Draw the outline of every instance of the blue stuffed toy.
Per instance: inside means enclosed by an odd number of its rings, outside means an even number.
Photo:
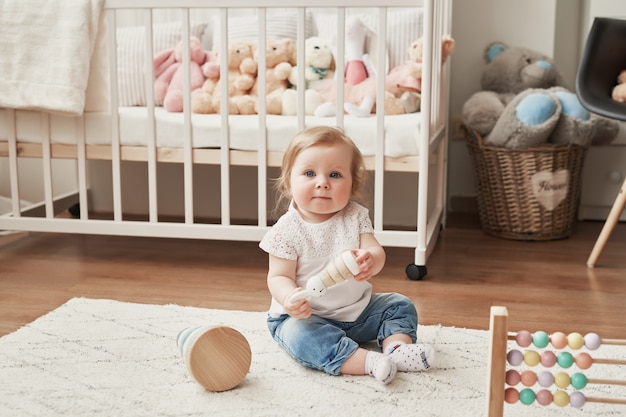
[[[522,149],[547,143],[558,144],[574,144],[586,147],[593,145],[609,143],[615,139],[619,132],[619,126],[617,122],[588,112],[580,103],[575,94],[567,88],[561,74],[556,68],[552,59],[536,51],[518,47],[511,47],[499,42],[488,45],[485,52],[486,66],[482,74],[481,83],[482,90],[473,94],[465,103],[462,110],[463,122],[467,129],[479,133],[483,138],[485,144],[513,149]]]

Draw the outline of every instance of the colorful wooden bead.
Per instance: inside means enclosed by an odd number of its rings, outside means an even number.
[[[557,361],[557,358],[555,353],[551,351],[545,351],[541,353],[541,357],[540,361],[543,366],[548,368],[554,366]]]
[[[551,392],[549,390],[545,389],[540,389],[536,394],[536,399],[539,404],[543,406],[547,406],[551,404],[553,400],[553,396]]]
[[[537,381],[537,375],[534,371],[526,370],[521,373],[520,379],[522,384],[528,387],[532,387]]]
[[[560,407],[563,407],[569,404],[570,401],[568,393],[562,390],[557,390],[553,395],[553,400],[554,404]]]
[[[504,398],[506,402],[510,404],[514,404],[519,401],[519,392],[514,388],[507,388],[505,391]]]
[[[538,375],[538,381],[539,385],[543,387],[547,387],[551,386],[554,382],[554,376],[551,372],[547,371],[541,371]]]
[[[518,350],[515,349],[511,350],[507,353],[507,360],[510,365],[515,366],[519,366],[522,362],[524,357],[522,353]]]
[[[595,333],[589,333],[584,336],[584,343],[586,348],[590,350],[595,350],[599,348],[601,344],[601,339],[599,335]]]
[[[532,339],[533,339],[530,333],[530,332],[524,330],[519,332],[518,332],[516,336],[516,343],[521,347],[528,347],[532,343]]]
[[[550,340],[553,347],[557,349],[563,349],[566,345],[567,347],[567,338],[565,334],[561,332],[555,332],[550,336]]]
[[[554,383],[557,387],[562,388],[567,388],[570,384],[570,377],[567,373],[563,372],[557,372],[554,376]]]
[[[521,379],[519,372],[513,369],[507,370],[507,371],[505,375],[505,381],[507,385],[514,386],[520,383]]]
[[[568,352],[564,351],[561,351],[557,356],[557,362],[561,368],[568,368],[572,366],[574,362],[574,358],[572,354]]]
[[[542,331],[536,331],[532,336],[533,343],[536,347],[540,348],[544,348],[548,345],[550,340],[548,335],[546,332]]]
[[[583,336],[580,333],[576,332],[572,332],[567,336],[568,346],[572,349],[577,350],[583,347],[585,344]]]
[[[575,359],[576,364],[580,369],[585,370],[590,368],[593,362],[593,361],[592,357],[587,353],[583,352],[577,355]]]
[[[537,366],[540,362],[540,356],[538,352],[533,350],[529,350],[525,352],[524,353],[523,357],[524,363],[525,363],[529,366]]]
[[[579,391],[574,391],[570,396],[570,403],[572,407],[578,408],[582,408],[586,402],[586,398],[584,394],[583,393]]]
[[[536,397],[534,392],[533,390],[529,388],[524,388],[526,389],[522,389],[519,393],[519,398],[520,402],[526,405],[530,405],[534,402]]]
[[[579,389],[584,389],[587,384],[588,380],[586,376],[584,374],[580,373],[573,373],[571,377],[571,384],[574,388]]]

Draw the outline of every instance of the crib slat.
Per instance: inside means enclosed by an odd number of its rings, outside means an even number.
[[[374,228],[377,232],[383,230],[384,208],[384,166],[385,144],[385,115],[384,110],[386,54],[387,20],[387,8],[379,8],[378,11],[379,18],[378,22],[379,34],[377,48],[378,55],[376,58],[378,63],[377,74],[376,97],[377,95],[376,106],[377,129],[376,136],[375,174],[374,193],[375,198],[374,205]]]
[[[6,113],[8,130],[8,143],[9,165],[10,182],[12,206],[12,213],[14,217],[21,217],[20,196],[18,175],[17,152],[16,125],[16,111],[13,109],[7,109]]]
[[[42,134],[42,168],[44,192],[45,214],[46,218],[53,218],[54,216],[52,181],[52,177],[50,141],[50,114],[42,112],[40,115],[40,127]]]
[[[259,105],[260,113],[258,121],[259,125],[257,142],[258,142],[257,196],[257,222],[260,227],[266,227],[268,223],[267,214],[267,173],[268,159],[266,107],[265,100],[259,100]],[[266,14],[265,9],[260,9],[258,14],[259,42],[258,51],[266,51]],[[257,72],[261,80],[265,80],[266,70],[265,66],[266,58],[265,53],[259,53],[259,68]],[[259,97],[264,97],[266,89],[266,82],[261,82],[258,89],[259,93]]]
[[[113,217],[115,221],[122,221],[122,215],[120,161],[120,134],[119,130],[120,118],[118,110],[119,105],[118,96],[118,78],[117,71],[112,70],[110,73],[110,90],[111,98],[110,102],[111,108],[111,158],[112,176],[113,198]],[[117,39],[115,30],[108,31],[109,43],[109,64],[112,69],[117,68]],[[116,12],[108,13],[108,27],[112,28],[116,28]]]
[[[220,79],[221,97],[220,101],[221,121],[220,167],[220,185],[221,207],[221,225],[231,225],[230,200],[230,162],[229,158],[230,140],[230,128],[228,99],[228,60],[227,62],[228,50],[228,9],[224,7],[220,9],[220,51]]]
[[[189,224],[193,223],[194,219],[193,178],[193,156],[192,145],[193,141],[192,130],[191,105],[191,86],[190,49],[189,44],[190,34],[190,28],[189,9],[183,9],[183,67],[184,71],[183,94],[183,110],[184,130],[183,134],[184,144],[184,160],[183,169],[184,191],[184,210],[185,222]]]
[[[148,9],[144,11],[146,39],[145,61],[146,79],[146,98],[147,124],[146,128],[147,134],[147,153],[148,159],[147,163],[148,177],[148,205],[149,221],[153,223],[158,221],[158,194],[157,177],[156,154],[156,125],[155,114],[154,81],[153,48],[153,19],[152,10]]]
[[[337,62],[337,74],[345,74],[345,31],[346,11],[344,6],[337,9],[337,56],[342,58],[336,60]],[[344,127],[344,112],[342,103],[345,103],[345,95],[343,77],[336,77],[336,122],[337,126],[343,129]]]
[[[297,35],[296,44],[297,62],[301,63],[305,62],[305,25],[306,9],[302,8],[297,10]],[[305,126],[305,94],[306,88],[297,88],[297,121],[298,131],[303,130]],[[304,75],[305,65],[297,65],[298,74],[297,75],[297,86],[306,86],[306,83]]]
[[[87,193],[87,180],[86,157],[86,146],[85,123],[85,118],[83,116],[77,118],[76,124],[77,142],[77,164],[79,196],[80,218],[82,220],[88,219],[88,210],[89,212]]]

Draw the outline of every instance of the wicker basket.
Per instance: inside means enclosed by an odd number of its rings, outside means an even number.
[[[564,238],[570,236],[575,222],[581,187],[581,174],[586,148],[575,145],[552,145],[548,144],[520,150],[513,150],[500,147],[484,145],[480,136],[475,133],[467,135],[467,143],[473,162],[480,220],[483,231],[498,237],[521,240],[550,240]]]

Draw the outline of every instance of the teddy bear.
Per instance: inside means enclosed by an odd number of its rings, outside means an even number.
[[[481,81],[482,90],[473,94],[464,104],[462,110],[462,120],[468,130],[476,132],[483,137],[485,144],[513,149],[522,149],[546,143],[561,144],[574,144],[586,147],[596,144],[608,143],[616,137],[619,131],[619,125],[614,121],[588,112],[581,104],[574,93],[568,90],[561,74],[556,67],[552,59],[537,51],[520,47],[512,47],[500,42],[495,42],[488,45],[485,50],[486,66],[483,71]]]
[[[249,94],[256,80],[257,65],[254,60],[252,43],[243,41],[230,41],[228,48],[228,114],[254,114],[255,99]],[[220,76],[218,71],[216,76],[207,75],[201,90],[195,92],[192,96],[192,112],[204,114],[220,113],[220,101],[221,95]],[[216,52],[216,60],[219,56],[219,52]],[[208,73],[207,67],[203,67]]]
[[[323,80],[328,79],[333,80],[336,66],[332,50],[328,41],[320,37],[310,37],[305,40],[304,65],[305,95],[305,114],[309,115],[313,115],[317,107],[321,104],[323,99],[317,90],[313,86]],[[297,109],[298,65],[295,65],[292,69],[288,80],[291,88],[287,89],[283,94],[282,99],[282,115],[296,115]]]
[[[282,114],[282,98],[283,94],[289,87],[289,78],[293,67],[296,63],[295,44],[291,39],[287,38],[281,39],[268,39],[266,42],[265,58],[266,62],[265,74],[266,82],[266,113],[278,115]],[[250,94],[258,99],[259,93],[259,84],[262,80],[258,76]],[[259,104],[257,99],[254,111],[259,112]],[[258,47],[255,53],[255,60],[258,66]]]
[[[612,95],[613,100],[623,103],[626,102],[626,70],[622,70],[618,76],[617,81],[617,85],[613,88]]]
[[[409,57],[408,61],[393,68],[386,77],[386,90],[391,92],[397,97],[401,97],[404,92],[409,91],[417,93],[421,93],[423,46],[423,37],[419,37],[410,44],[407,50]],[[450,36],[444,36],[442,40],[441,59],[443,64],[447,61],[448,57],[454,52],[455,42]]]
[[[182,58],[183,52],[183,44],[181,40],[175,47],[160,52],[156,54],[153,60],[155,81],[154,88],[155,101],[163,103],[163,107],[169,112],[183,112],[183,90],[184,78]],[[192,36],[189,41],[190,53],[190,81],[191,91],[201,88],[205,79],[201,66],[211,62],[215,62],[215,56],[213,52],[205,50],[197,37]]]

